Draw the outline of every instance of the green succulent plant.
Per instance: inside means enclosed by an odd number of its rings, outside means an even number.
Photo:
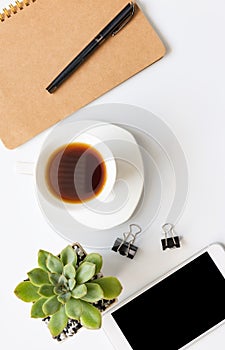
[[[81,262],[77,254],[71,245],[67,245],[58,256],[44,250],[39,250],[38,255],[38,266],[27,273],[28,278],[17,285],[14,291],[15,295],[23,301],[32,303],[31,314],[31,318],[44,318],[50,315],[50,320],[48,324],[49,329],[53,337],[58,336],[66,326],[69,319],[78,320],[81,325],[89,329],[97,329],[101,327],[102,321],[102,316],[100,310],[93,304],[102,299],[111,300],[117,298],[122,290],[122,286],[120,282],[116,277],[110,276],[105,277],[100,273],[103,262],[102,256],[97,253],[91,253],[86,255]]]

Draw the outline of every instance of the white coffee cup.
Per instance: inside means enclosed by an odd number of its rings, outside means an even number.
[[[70,136],[68,141],[68,135],[63,135],[63,130],[61,130],[61,134],[59,138],[55,137],[51,142],[46,142],[40,152],[36,164],[17,162],[17,172],[29,174],[33,173],[34,175],[36,191],[50,203],[58,207],[64,207],[70,211],[70,213],[78,207],[83,205],[92,207],[98,202],[107,200],[112,192],[116,179],[116,163],[113,154],[107,144],[99,138],[88,133],[88,131],[72,138]],[[101,187],[101,188],[97,193],[93,193],[89,198],[82,199],[82,195],[79,201],[67,200],[54,192],[49,183],[48,173],[49,163],[54,154],[57,153],[57,150],[61,150],[63,155],[70,145],[76,146],[77,145],[86,145],[87,151],[92,149],[94,153],[98,154],[104,165],[104,182]],[[76,166],[74,174],[74,182],[78,196],[80,195],[79,190],[76,186],[76,182],[79,182],[79,177],[84,176],[85,168],[81,171],[84,173],[78,174],[77,168],[82,168]],[[79,165],[80,159],[77,164]]]

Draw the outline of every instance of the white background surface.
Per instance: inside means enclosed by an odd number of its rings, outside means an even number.
[[[154,232],[140,240],[138,253],[132,261],[111,252],[104,252],[103,274],[117,275],[124,285],[123,298],[161,275],[200,249],[212,242],[225,243],[224,215],[225,211],[225,164],[224,160],[225,146],[224,130],[225,126],[225,49],[224,44],[225,22],[225,2],[221,0],[169,0],[140,0],[139,3],[166,45],[167,51],[165,57],[92,103],[97,104],[118,102],[132,104],[148,109],[168,124],[178,139],[187,158],[189,171],[189,194],[186,207],[175,229],[182,237],[182,249],[162,252],[160,244],[161,235],[160,228],[156,228]],[[102,329],[95,331],[83,330],[74,337],[61,345],[51,339],[47,327],[40,321],[29,318],[30,305],[20,301],[12,294],[16,284],[24,278],[24,274],[36,265],[37,252],[40,248],[57,253],[68,243],[56,234],[46,222],[38,206],[35,195],[32,177],[19,175],[15,171],[15,162],[19,160],[35,161],[45,136],[45,132],[16,150],[8,150],[0,143],[1,169],[0,191],[1,233],[2,240],[1,249],[1,334],[4,349],[47,349],[51,350],[63,345],[63,349],[87,348],[113,350]],[[220,327],[217,331],[193,346],[194,350],[225,349],[225,327]],[[6,7],[8,1],[0,0],[0,8]]]

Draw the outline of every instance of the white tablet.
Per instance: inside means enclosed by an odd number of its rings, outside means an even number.
[[[184,349],[210,332],[223,323],[225,319],[225,252],[222,245],[215,243],[202,250],[163,276],[136,293],[127,299],[111,308],[105,315],[103,321],[103,329],[116,350],[143,350],[143,344],[145,344],[145,348],[166,349],[173,350]]]

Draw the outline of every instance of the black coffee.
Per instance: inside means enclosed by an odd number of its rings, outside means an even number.
[[[72,143],[67,146],[61,147],[52,154],[48,162],[46,170],[46,178],[49,188],[54,195],[66,202],[74,203],[78,203],[92,199],[100,193],[104,186],[106,181],[106,168],[105,163],[100,154],[96,149],[85,143]]]

